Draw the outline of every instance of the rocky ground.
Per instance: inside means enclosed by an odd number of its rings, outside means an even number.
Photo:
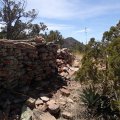
[[[4,106],[1,108],[0,115],[0,120],[84,120],[85,118],[85,109],[84,105],[80,100],[80,96],[82,89],[82,87],[80,83],[73,80],[75,72],[79,69],[80,63],[81,58],[75,58],[73,63],[71,67],[67,62],[66,64],[62,61],[63,66],[60,68],[59,75],[56,75],[43,81],[38,82],[33,84],[30,85],[32,86],[26,86],[21,89],[17,88],[17,91],[11,90],[12,91],[5,90],[3,95],[1,95],[0,106]]]

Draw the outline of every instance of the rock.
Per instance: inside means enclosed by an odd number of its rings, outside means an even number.
[[[61,101],[60,100],[59,104],[64,106],[66,103],[67,102]]]
[[[33,113],[33,120],[55,120],[57,119],[48,112],[41,112],[37,110],[34,110]]]
[[[60,90],[63,96],[64,95],[65,96],[69,96],[70,95],[70,91],[66,89],[63,88],[61,89]]]
[[[38,98],[35,103],[35,105],[39,105],[43,104],[43,101],[42,100]]]
[[[64,67],[62,68],[64,72],[67,72],[68,71],[68,67]]]
[[[0,83],[0,94],[3,90],[2,91],[3,88],[12,89],[16,88],[20,91],[16,90],[20,93],[26,94],[29,90],[29,87],[26,88],[26,86],[29,86],[34,78],[35,81],[40,81],[54,74],[57,69],[57,65],[56,61],[57,55],[57,45],[53,43],[50,44],[45,42],[43,38],[40,36],[39,36],[34,39],[28,40],[4,40],[0,40]],[[47,84],[44,82],[41,86],[42,89],[42,87],[47,88],[48,84]],[[25,89],[22,88],[25,86]],[[23,89],[22,91],[19,89]]]
[[[37,109],[43,112],[47,110],[48,106],[44,103],[44,104],[36,106],[36,110]]]
[[[74,103],[74,101],[72,99],[68,98],[67,97],[67,102],[70,103]]]
[[[70,67],[71,70],[75,72],[77,72],[79,69],[80,68]]]
[[[63,112],[62,115],[63,118],[68,119],[72,119],[72,117],[73,117],[71,113],[67,112]]]
[[[66,119],[62,117],[63,118],[56,119],[59,120],[68,120]]]
[[[69,74],[66,72],[61,72],[60,75],[64,77],[67,77]]]
[[[57,52],[57,59],[60,59],[60,60],[57,60],[57,63],[61,63],[60,62],[61,59],[65,64],[70,64],[71,65],[75,58],[74,57],[70,52],[70,50],[66,48],[61,48],[63,49],[58,49]]]
[[[20,120],[31,120],[32,118],[33,113],[31,109],[29,107],[25,106],[23,106],[22,111],[21,117]]]
[[[30,108],[34,108],[35,107],[35,103],[36,99],[32,98],[30,98],[26,101],[26,105],[30,107]]]
[[[53,116],[48,112],[41,115],[41,120],[55,120],[57,119]]]
[[[35,40],[34,41],[38,43],[42,43],[46,41],[45,40],[42,36],[36,36]]]
[[[67,89],[69,88],[66,86],[62,86],[62,88]]]
[[[38,98],[35,103],[36,110],[37,109],[39,109],[41,111],[45,111],[47,108],[47,104],[42,101],[42,100]]]
[[[73,67],[75,67],[79,68],[80,64],[81,63],[77,60],[74,60]]]
[[[54,101],[56,100],[51,100],[47,102],[48,107],[49,105],[57,103]]]
[[[60,110],[60,106],[58,104],[52,103],[50,105],[49,103],[48,109],[50,113],[55,114],[59,112]]]
[[[49,101],[49,98],[45,96],[40,97],[41,99],[42,100],[45,102]]]

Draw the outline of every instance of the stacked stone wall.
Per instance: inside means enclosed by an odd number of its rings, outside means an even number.
[[[33,80],[38,81],[43,80],[48,77],[56,73],[57,67],[56,63],[57,51],[57,45],[56,45],[52,43],[37,43],[33,41],[20,41],[4,40],[0,40],[0,87],[9,88],[14,88],[18,86],[21,86],[26,84],[30,84]]]

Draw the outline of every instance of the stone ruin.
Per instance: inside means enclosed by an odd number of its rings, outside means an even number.
[[[26,84],[30,84],[33,80],[35,81],[39,81],[51,76],[52,75],[56,74],[57,70],[56,58],[57,56],[57,45],[56,45],[52,43],[44,43],[33,40],[24,40],[20,41],[16,40],[0,40],[0,93],[2,88],[8,88],[12,89],[18,86],[22,86]]]
[[[66,72],[74,60],[74,57],[67,48],[60,49],[59,50],[57,45],[53,43],[47,43],[40,37],[33,40],[0,40],[0,96],[1,94],[0,101],[0,120],[2,120],[6,117],[10,120],[14,120],[12,119],[19,120],[21,117],[21,120],[28,120],[24,117],[30,117],[30,119],[32,114],[32,120],[56,120],[55,116],[56,117],[57,117],[61,114],[60,111],[62,110],[62,106],[65,106],[59,102],[59,98],[60,96],[64,96],[67,98],[70,94],[70,92],[66,85],[69,85],[70,80],[60,74]],[[37,119],[33,117],[37,116],[39,116]],[[27,115],[30,110],[31,114]],[[68,117],[72,117],[68,114],[67,115]],[[66,113],[64,113],[65,118],[66,117]],[[42,116],[41,114],[42,111]]]

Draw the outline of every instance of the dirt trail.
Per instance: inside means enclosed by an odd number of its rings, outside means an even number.
[[[62,102],[66,102],[64,109],[62,109],[62,113],[63,112],[71,113],[67,115],[71,116],[70,115],[72,116],[71,119],[72,120],[84,120],[86,119],[85,115],[86,117],[85,112],[85,107],[80,98],[80,94],[82,94],[82,87],[80,83],[78,81],[70,80],[67,85],[67,89],[70,90],[70,95],[69,97],[65,97],[61,99],[64,101]],[[69,71],[69,75],[68,75],[70,79],[72,78],[73,80],[75,76],[74,76],[77,71],[78,71],[80,66],[81,66],[81,63],[82,55],[79,55],[77,54],[74,61],[72,66],[71,66]],[[59,118],[61,119],[57,119],[60,120],[66,120],[68,119]],[[58,97],[56,98],[60,100],[61,98]]]

